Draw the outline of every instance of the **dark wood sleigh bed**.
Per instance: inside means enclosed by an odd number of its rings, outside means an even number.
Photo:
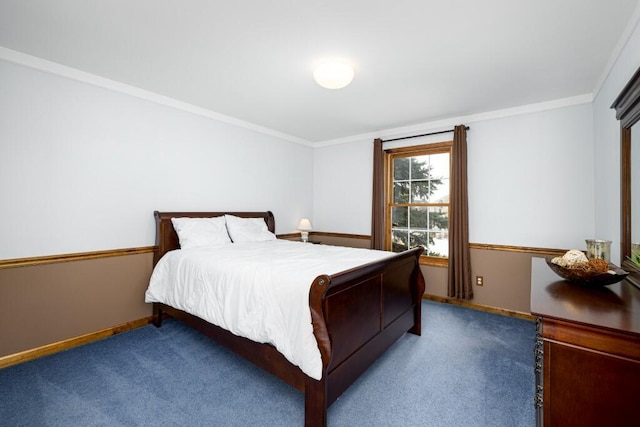
[[[169,315],[192,327],[303,392],[305,396],[305,426],[326,426],[328,408],[377,358],[406,332],[421,335],[421,303],[425,285],[418,261],[423,248],[416,248],[384,260],[367,264],[333,275],[319,275],[311,284],[309,301],[314,333],[322,359],[322,377],[320,381],[307,376],[269,344],[261,344],[239,336],[190,314],[161,303],[153,303],[153,324],[160,328],[163,316]],[[179,248],[179,241],[171,221],[172,217],[216,217],[226,213],[242,217],[263,218],[271,232],[275,232],[275,219],[271,212],[156,212],[156,246],[154,256],[154,266],[166,252]]]

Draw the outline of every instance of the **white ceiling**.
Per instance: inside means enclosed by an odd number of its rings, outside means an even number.
[[[394,128],[594,93],[606,73],[612,59],[638,15],[638,0],[225,0],[0,0],[0,46],[133,86],[289,135],[294,139],[315,143]],[[340,90],[327,90],[317,85],[312,79],[314,64],[331,57],[344,59],[354,66],[356,74],[351,86]]]

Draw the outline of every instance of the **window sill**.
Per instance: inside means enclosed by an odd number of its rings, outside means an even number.
[[[439,267],[448,267],[448,258],[441,258],[425,256],[424,255],[420,257],[419,264],[422,265],[432,266]]]

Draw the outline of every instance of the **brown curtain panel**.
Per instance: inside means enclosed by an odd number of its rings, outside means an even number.
[[[469,243],[468,198],[467,155],[466,126],[460,125],[454,128],[452,175],[452,186],[450,190],[451,195],[449,219],[449,260],[448,283],[448,296],[459,299],[473,299]]]
[[[385,208],[384,203],[384,162],[383,141],[380,139],[375,139],[373,144],[374,148],[373,157],[373,186],[372,211],[371,249],[376,249],[383,250],[385,245],[384,238],[384,212]]]

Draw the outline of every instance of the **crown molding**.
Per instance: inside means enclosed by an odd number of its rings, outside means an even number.
[[[578,105],[592,103],[594,98],[592,94],[581,95],[505,109],[444,119],[436,121],[426,122],[414,125],[389,129],[347,137],[324,141],[313,144],[315,148],[367,140],[372,140],[376,138],[387,139],[437,131],[455,126],[463,123],[468,124],[475,122],[509,117],[562,108]]]
[[[451,127],[461,123],[466,124],[481,121],[502,118],[560,108],[593,102],[594,97],[592,93],[511,108],[421,123],[413,125],[395,128],[329,140],[313,142],[219,113],[130,85],[109,79],[57,63],[0,46],[0,59],[67,78],[135,97],[249,130],[291,142],[315,148],[354,142],[378,138],[388,138],[399,137],[417,133],[424,133]],[[636,11],[640,11],[640,6]]]
[[[41,71],[78,81],[152,102],[211,119],[231,125],[288,141],[312,147],[313,145],[310,141],[300,138],[216,112],[133,86],[106,78],[57,63],[0,46],[0,59]]]

